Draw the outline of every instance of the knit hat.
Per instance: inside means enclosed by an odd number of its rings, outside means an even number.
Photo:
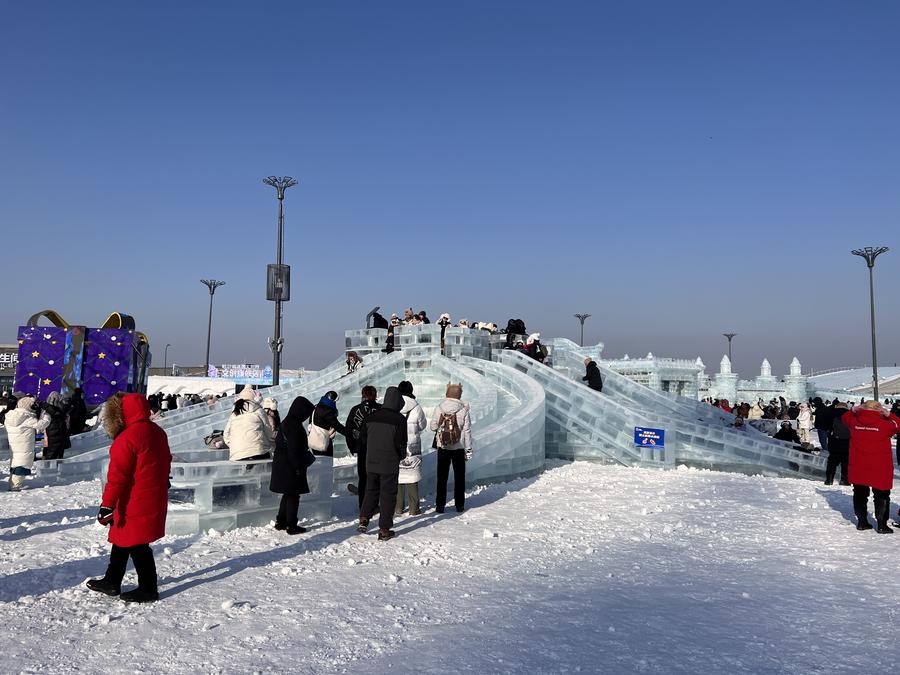
[[[527,339],[526,344],[529,345],[533,344],[535,341],[539,341],[540,339],[540,333],[534,333],[530,335],[529,335]]]
[[[262,406],[264,409],[277,411],[278,407],[277,402],[274,398],[266,397],[263,401]]]
[[[251,385],[245,385],[244,389],[239,393],[238,398],[244,400],[248,401],[252,401],[256,399],[256,395]]]
[[[31,409],[35,402],[35,398],[31,396],[26,396],[21,398],[17,402],[17,409]]]
[[[449,313],[442,313],[439,318],[438,322],[445,321],[450,322],[451,318]]]
[[[584,360],[584,365],[588,365],[594,360],[589,357],[586,357]]]
[[[445,397],[453,399],[460,399],[462,394],[462,384],[449,383],[446,389]]]

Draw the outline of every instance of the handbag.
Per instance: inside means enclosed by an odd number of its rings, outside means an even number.
[[[334,436],[334,429],[327,430],[314,424],[312,415],[309,421],[307,433],[308,439],[308,446],[313,453],[326,453],[330,446],[331,440]]]
[[[407,455],[400,463],[398,481],[399,484],[407,484],[418,483],[421,479],[421,469],[422,461],[420,455]]]

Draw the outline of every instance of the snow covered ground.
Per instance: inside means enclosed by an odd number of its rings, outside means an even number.
[[[896,672],[900,666],[900,586],[897,582],[900,537],[854,530],[849,490],[800,480],[754,477],[683,469],[669,472],[579,463],[554,465],[540,477],[476,490],[465,513],[403,518],[391,543],[355,534],[348,517],[315,526],[297,538],[262,527],[164,540],[155,545],[163,600],[152,606],[133,606],[86,591],[82,581],[104,571],[107,551],[104,529],[93,522],[100,487],[94,482],[0,494],[0,615],[3,672],[426,672],[792,673],[827,672]]]

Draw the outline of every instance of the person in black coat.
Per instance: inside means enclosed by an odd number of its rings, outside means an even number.
[[[603,385],[601,374],[598,366],[595,361],[589,357],[584,360],[586,368],[586,375],[581,379],[588,383],[589,388],[599,392],[602,391]]]
[[[58,392],[52,392],[45,403],[41,406],[51,419],[50,424],[45,431],[45,447],[41,459],[62,459],[65,450],[71,447],[67,419],[68,406],[63,401]]]
[[[831,416],[832,426],[829,432],[827,447],[828,456],[826,468],[826,474],[825,485],[833,484],[837,468],[841,466],[841,479],[840,484],[846,486],[851,485],[848,478],[849,462],[850,431],[841,416],[849,410],[847,404],[839,401],[835,401]]]
[[[76,387],[70,400],[69,419],[68,427],[70,436],[79,434],[84,432],[88,415],[83,393],[83,389]]]
[[[342,435],[346,436],[346,429],[344,425],[340,423],[338,416],[338,411],[336,403],[338,399],[338,394],[334,391],[329,391],[323,396],[315,407],[313,415],[313,423],[317,426],[326,430],[330,429]],[[333,441],[329,441],[327,450],[323,453],[316,453],[328,456],[333,456]]]
[[[276,516],[275,529],[284,530],[291,536],[305,532],[305,528],[298,525],[298,515],[300,495],[310,493],[307,477],[307,470],[311,454],[308,446],[307,433],[303,425],[313,412],[315,406],[305,397],[297,397],[293,402],[287,415],[280,425],[276,438],[270,483],[270,491],[282,495],[278,515]]]
[[[395,534],[392,529],[393,517],[397,494],[400,462],[407,455],[407,420],[400,412],[404,405],[404,398],[397,387],[389,387],[386,391],[382,408],[368,416],[363,423],[362,435],[366,438],[367,454],[366,462],[367,478],[365,497],[360,513],[358,532],[365,533],[377,506],[380,508],[378,540],[390,540]]]
[[[361,403],[351,408],[345,425],[346,431],[346,441],[349,452],[357,458],[358,483],[355,487],[358,497],[359,507],[361,510],[364,499],[367,479],[366,466],[367,447],[365,437],[362,433],[363,423],[368,416],[381,408],[381,404],[377,403],[377,391],[375,387],[367,385],[361,391],[362,399]],[[354,486],[348,486],[352,493]]]
[[[775,439],[795,444],[796,449],[806,450],[802,447],[800,437],[789,421],[785,420],[781,424],[779,431],[774,436]]]

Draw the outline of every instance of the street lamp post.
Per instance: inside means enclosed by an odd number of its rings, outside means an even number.
[[[874,400],[879,401],[879,392],[877,366],[876,335],[875,328],[874,278],[873,273],[876,258],[881,254],[889,251],[888,247],[866,247],[862,249],[851,250],[851,254],[864,258],[866,262],[869,272],[870,290],[870,309],[871,331],[872,364],[873,372],[873,395]]]
[[[225,282],[213,279],[201,279],[201,282],[208,287],[210,300],[209,305],[208,329],[204,376],[208,376],[209,369],[211,334],[213,299],[215,291],[218,287],[225,285]]]
[[[573,315],[580,321],[581,336],[580,341],[580,346],[584,347],[584,324],[587,318],[591,317],[591,315],[586,313],[577,313]]]
[[[164,353],[164,369],[163,367],[164,372],[164,374],[167,368],[167,356],[168,348],[172,346],[172,345],[167,343],[165,346]]]
[[[723,333],[723,336],[727,338],[728,344],[728,356],[729,362],[732,362],[732,340],[738,333]]]
[[[280,177],[270,176],[263,179],[263,183],[276,188],[279,207],[278,212],[276,266],[269,266],[269,289],[267,293],[267,299],[275,301],[275,337],[269,339],[269,346],[273,354],[273,385],[279,385],[281,352],[283,348],[283,338],[281,334],[282,310],[282,302],[289,300],[289,267],[283,265],[283,204],[285,189],[297,185],[298,181],[289,176]],[[287,285],[288,291],[284,292]]]

